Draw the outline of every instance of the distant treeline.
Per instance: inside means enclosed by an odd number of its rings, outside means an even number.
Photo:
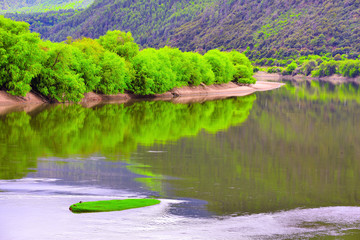
[[[345,77],[358,77],[360,74],[360,59],[348,59],[348,56],[344,54],[342,55],[338,54],[333,57],[330,53],[321,56],[317,55],[302,56],[294,59],[290,58],[279,60],[271,58],[264,58],[254,61],[255,65],[260,67],[255,67],[254,71],[262,70],[266,70],[261,68],[262,65],[267,67],[266,71],[269,73],[280,73],[283,75],[293,75],[302,74],[306,76],[320,77],[329,76],[336,74],[339,74]]]
[[[12,21],[0,15],[0,88],[7,90],[10,94],[25,96],[30,90],[34,90],[51,99],[76,102],[81,100],[86,92],[93,91],[106,94],[115,94],[127,91],[142,95],[163,93],[175,87],[180,87],[189,85],[212,84],[226,83],[231,81],[248,84],[254,82],[252,65],[245,55],[236,51],[224,52],[217,50],[211,50],[203,55],[192,52],[183,52],[176,48],[165,47],[158,49],[149,48],[139,51],[139,47],[135,42],[130,32],[126,33],[118,30],[110,31],[97,39],[84,38],[78,39],[68,38],[66,42],[58,43],[41,40],[39,34],[29,32],[29,23]]]

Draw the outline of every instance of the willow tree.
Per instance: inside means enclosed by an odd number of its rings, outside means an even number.
[[[40,62],[43,57],[43,52],[39,49],[40,38],[38,33],[30,33],[29,28],[29,24],[24,22],[18,22],[7,19],[0,15],[0,87],[5,87],[10,94],[24,96],[31,90],[31,82],[39,73],[41,69],[41,64]]]

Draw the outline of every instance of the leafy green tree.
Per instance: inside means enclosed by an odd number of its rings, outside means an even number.
[[[165,61],[167,61],[167,57],[170,61],[171,65],[171,69],[175,75],[176,77],[175,81],[175,85],[176,87],[180,87],[188,85],[190,82],[191,74],[190,69],[192,68],[192,64],[190,61],[183,52],[176,48],[173,48],[166,46],[165,47],[158,50],[158,51],[160,55],[158,56],[166,57]]]
[[[355,77],[359,76],[360,70],[360,60],[346,60],[342,62],[339,67],[339,73],[346,77]]]
[[[7,19],[0,15],[0,87],[2,86],[6,88],[8,92],[15,95],[25,96],[31,89],[31,80],[39,74],[41,67],[42,52],[39,47],[39,43],[41,42],[39,35],[35,33],[30,33],[29,28],[29,24],[22,22],[17,22]]]
[[[100,37],[98,40],[101,45],[106,49],[119,55],[119,56],[123,57],[127,60],[129,60],[136,56],[139,52],[139,46],[135,43],[131,33],[129,32],[126,33],[118,30],[113,30],[115,31],[108,31],[105,35]]]
[[[205,55],[204,53],[204,58],[209,62],[215,75],[215,83],[226,83],[232,81],[235,72],[235,68],[227,53],[224,53],[216,49],[208,51]]]
[[[133,67],[135,71],[135,75],[131,83],[130,90],[137,94],[147,95],[150,94],[163,93],[170,90],[176,86],[176,75],[172,69],[172,65],[169,56],[163,51],[156,50],[152,48],[148,48],[141,51],[138,55],[134,57],[132,61]]]
[[[70,44],[81,51],[74,51],[73,53],[79,55],[75,57],[79,60],[79,68],[75,70],[83,75],[82,77],[86,86],[86,92],[94,91],[96,86],[98,85],[101,79],[101,74],[100,59],[104,57],[105,49],[95,40],[88,38],[83,38],[71,42]]]
[[[105,49],[98,41],[90,38],[80,38],[82,39],[72,40],[67,44],[70,44],[82,51],[88,58],[91,58],[97,65],[100,61],[100,60],[103,56],[106,50]]]
[[[297,66],[296,62],[291,62],[282,73],[284,75],[291,75],[293,72],[297,67]]]
[[[310,75],[313,70],[317,67],[317,62],[314,60],[311,60],[304,62],[301,67],[301,72],[306,76]]]
[[[335,61],[332,60],[328,62],[325,61],[321,63],[318,67],[318,68],[313,71],[312,72],[312,76],[317,77],[330,76],[336,73],[337,73],[338,65],[339,64]]]
[[[128,85],[130,81],[130,76],[128,67],[126,65],[125,59],[112,52],[106,51],[100,61],[101,73],[101,79],[95,88],[96,91],[106,94],[113,94],[122,93],[128,89]]]
[[[229,56],[233,64],[235,69],[233,77],[233,81],[240,83],[249,84],[255,83],[257,81],[256,80],[253,76],[253,69],[252,65],[250,61],[246,56],[246,55],[234,50],[229,53],[228,52]]]
[[[70,45],[62,43],[52,43],[48,41],[43,43],[43,48],[46,53],[46,56],[43,61],[43,67],[40,73],[35,80],[34,86],[39,92],[48,97],[62,102],[65,101],[79,102],[84,96],[86,89],[82,75],[84,74],[79,73],[81,68],[81,54],[80,50]]]
[[[189,84],[192,85],[196,86],[201,84],[202,83],[209,85],[213,84],[215,80],[215,76],[213,71],[211,70],[211,66],[201,54],[192,52],[185,52],[184,54],[191,64],[189,65],[188,66],[187,71],[189,72],[190,76],[189,80]]]
[[[188,85],[200,85],[201,83],[210,84],[214,82],[214,74],[211,70],[211,65],[207,62],[203,56],[197,53],[189,52],[183,52],[176,48],[166,47],[159,49],[159,54],[160,53],[169,57],[171,65],[171,69],[176,76],[176,81],[175,86],[180,87]]]

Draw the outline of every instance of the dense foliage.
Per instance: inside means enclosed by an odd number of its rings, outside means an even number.
[[[26,0],[28,1],[20,0],[2,0],[2,5],[0,5],[0,13],[9,12],[11,13],[16,12],[24,13],[33,12],[39,12],[56,11],[66,9],[75,9],[84,8],[91,4],[95,0]]]
[[[343,75],[341,76],[354,78],[360,76],[360,59],[348,59],[348,55],[340,55],[338,54],[333,57],[329,54],[322,55],[324,56],[314,55],[303,56],[296,58],[286,58],[282,60],[278,60],[270,58],[265,58],[254,61],[254,64],[267,67],[266,71],[269,73],[280,73],[284,75],[294,75],[301,74],[307,76],[319,77],[330,76],[336,74]]]
[[[41,33],[44,38],[62,42],[69,35],[78,38],[82,36],[97,38],[110,30],[131,31],[135,40],[143,47],[161,47],[168,45],[187,51],[206,51],[217,48],[245,50],[249,47],[247,54],[250,59],[271,58],[281,59],[290,56],[319,55],[331,52],[332,56],[346,54],[352,59],[358,56],[360,52],[360,37],[359,10],[360,4],[358,0],[337,1],[329,0],[316,1],[300,0],[194,0],[165,1],[161,0],[142,1],[128,0],[97,0],[85,10],[71,13],[50,13],[27,15],[12,15],[13,18],[30,22],[34,31]]]
[[[92,91],[107,94],[115,94],[127,91],[142,95],[163,93],[177,87],[192,85],[219,83],[226,83],[232,81],[246,84],[256,82],[252,75],[252,66],[249,60],[244,54],[234,51],[228,53],[217,50],[210,51],[204,55],[190,52],[183,52],[176,48],[166,47],[158,49],[149,48],[139,51],[139,47],[134,41],[130,32],[122,32],[118,30],[109,31],[98,39],[83,38],[75,39],[69,36],[65,42],[57,43],[49,41],[42,41],[38,33],[30,33],[29,24],[22,22],[16,22],[0,16],[0,88],[6,89],[11,94],[24,96],[32,89],[51,99],[59,101],[79,101],[84,97],[84,93]]]
[[[134,34],[136,42],[145,47],[163,47],[171,33],[170,32],[174,27],[178,27],[185,23],[195,19],[207,7],[215,0],[197,0],[191,1],[187,0],[175,1],[153,0],[149,1],[142,0],[138,1],[132,0],[97,0],[86,9],[68,15],[53,25],[41,23],[46,21],[47,16],[54,19],[53,12],[19,15],[9,15],[12,19],[33,22],[31,18],[38,18],[40,22],[33,23],[39,26],[31,29],[35,31],[41,33],[44,38],[56,41],[63,41],[70,35],[75,38],[86,37],[97,38],[103,35],[109,30],[114,30],[129,31]],[[39,15],[43,16],[40,19]]]

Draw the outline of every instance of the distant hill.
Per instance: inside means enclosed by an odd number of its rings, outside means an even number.
[[[173,30],[170,39],[170,43],[185,50],[194,49],[206,49],[217,47],[245,49],[249,47],[254,50],[251,54],[253,58],[270,57],[284,57],[296,54],[319,54],[329,52],[333,54],[347,54],[357,58],[360,52],[360,0],[354,0],[339,1],[329,0],[256,0],[250,1],[240,0],[229,3],[220,3],[209,8],[195,19]]]
[[[76,9],[85,8],[91,4],[95,0],[2,0],[0,7],[0,13],[30,13],[39,12],[56,11],[61,10]]]
[[[144,47],[165,45],[172,29],[179,27],[188,22],[192,21],[207,8],[211,6],[214,0],[172,0],[168,1],[160,0],[96,0],[89,8],[78,12],[64,21],[60,22],[50,29],[40,32],[45,38],[57,41],[63,41],[69,35],[78,38],[83,36],[95,38],[105,34],[109,30],[118,29],[124,31],[131,31],[136,40],[136,42]]]
[[[333,0],[210,0],[172,0],[168,1],[160,0],[97,0],[86,9],[66,16],[54,22],[46,27],[37,21],[37,27],[32,25],[32,30],[40,32],[44,38],[59,41],[65,40],[68,35],[78,38],[83,36],[95,38],[105,34],[107,30],[117,29],[132,32],[136,42],[145,47],[160,47],[166,45],[176,46],[183,50],[205,51],[214,48],[246,50],[249,46],[247,53],[251,58],[274,57],[281,58],[293,55],[330,53],[334,55],[339,54],[346,54],[353,58],[357,57],[360,53],[360,0],[337,1]],[[22,16],[16,16],[16,19],[26,19]],[[32,17],[27,16],[30,23]]]

